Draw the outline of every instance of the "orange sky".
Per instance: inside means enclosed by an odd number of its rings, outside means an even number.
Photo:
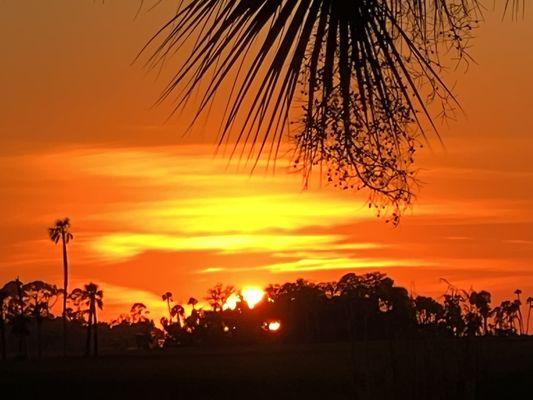
[[[424,182],[415,204],[396,229],[378,219],[365,207],[364,196],[316,187],[302,192],[300,176],[287,173],[282,159],[275,175],[258,172],[251,178],[246,168],[228,167],[224,156],[213,157],[214,126],[208,121],[185,138],[180,136],[183,120],[177,117],[164,124],[172,104],[151,107],[173,71],[171,64],[158,75],[130,62],[148,38],[172,12],[176,2],[168,0],[151,12],[134,19],[138,3],[127,0],[105,2],[57,0],[8,0],[0,3],[0,49],[3,57],[0,69],[0,221],[0,282],[19,276],[24,280],[41,278],[60,283],[60,251],[46,237],[46,227],[58,217],[69,216],[73,222],[74,241],[70,247],[73,286],[93,280],[105,287],[106,317],[111,318],[138,300],[147,302],[155,315],[165,308],[158,296],[169,289],[178,301],[186,301],[191,294],[201,298],[207,287],[219,281],[239,285],[259,285],[303,277],[314,280],[337,279],[349,270],[385,270],[400,283],[417,292],[437,295],[445,291],[441,276],[462,288],[486,288],[500,297],[511,295],[516,286],[533,293],[533,167],[530,161],[533,151],[532,92],[533,28],[531,11],[524,21],[500,21],[500,14],[488,12],[486,24],[479,31],[472,53],[478,64],[448,73],[448,81],[455,86],[465,113],[441,128],[445,149],[435,140],[419,155],[420,179]]]

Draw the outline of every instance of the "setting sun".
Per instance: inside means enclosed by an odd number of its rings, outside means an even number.
[[[244,300],[247,304],[250,309],[252,309],[260,302],[261,302],[265,294],[264,290],[258,287],[247,287],[242,290],[242,296]]]

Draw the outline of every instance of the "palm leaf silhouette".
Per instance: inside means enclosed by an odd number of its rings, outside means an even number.
[[[428,130],[437,131],[431,106],[435,102],[445,114],[457,102],[441,77],[443,65],[440,55],[453,51],[459,59],[468,59],[467,51],[472,33],[482,16],[481,0],[182,0],[176,15],[154,35],[145,48],[153,45],[156,49],[146,63],[155,68],[185,46],[192,46],[173,79],[161,96],[161,101],[178,91],[176,110],[182,110],[201,87],[197,113],[192,117],[191,126],[207,111],[224,83],[233,80],[220,130],[219,144],[232,140],[235,149],[248,149],[247,160],[252,159],[267,151],[269,158],[277,158],[283,136],[288,135],[294,145],[294,165],[303,172],[306,182],[315,166],[327,166],[328,180],[344,188],[369,189],[372,204],[378,206],[393,205],[395,220],[403,207],[411,202],[414,177],[413,159],[420,138]],[[295,105],[299,105],[296,129],[290,128],[289,121]],[[518,12],[519,1],[506,0],[505,11]]]

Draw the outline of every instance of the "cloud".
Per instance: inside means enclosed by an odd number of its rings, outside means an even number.
[[[296,273],[305,272],[328,271],[351,270],[364,269],[374,269],[398,267],[415,267],[437,265],[433,263],[417,260],[395,260],[363,258],[337,258],[333,257],[324,257],[314,258],[308,257],[289,262],[277,263],[256,267],[236,267],[231,269],[240,272],[265,271],[277,274],[284,273]],[[198,272],[202,273],[217,273],[227,271],[227,268],[207,268]]]
[[[138,233],[123,233],[96,237],[91,244],[93,250],[105,257],[130,258],[143,252],[152,250],[165,251],[208,250],[217,250],[228,253],[250,251],[270,251],[282,249],[292,249],[297,250],[317,246],[324,246],[334,243],[336,238],[332,236],[309,235],[305,236],[268,234],[242,235],[217,235],[188,237],[154,234]]]
[[[212,158],[212,147],[191,146],[120,148],[89,148],[0,158],[5,205],[0,211],[4,225],[0,254],[0,276],[6,279],[19,275],[25,280],[38,278],[60,280],[60,253],[46,237],[46,226],[58,217],[71,216],[75,237],[69,246],[74,277],[87,272],[96,282],[111,282],[125,289],[111,289],[110,298],[159,300],[153,293],[172,288],[180,296],[196,295],[218,281],[261,284],[297,275],[322,280],[337,279],[339,274],[352,270],[393,270],[407,282],[424,277],[424,283],[436,276],[454,277],[454,270],[479,268],[470,275],[474,282],[481,277],[480,268],[487,266],[513,274],[533,259],[530,203],[520,196],[530,178],[529,174],[520,174],[522,189],[513,179],[514,197],[506,199],[507,192],[492,188],[502,187],[509,174],[495,174],[492,182],[488,174],[472,170],[464,180],[461,169],[455,174],[445,169],[435,169],[427,180],[439,183],[438,191],[428,188],[395,230],[367,208],[361,194],[336,191],[327,187],[302,191],[300,177],[279,171],[274,177],[261,171],[250,177],[248,170],[227,169],[227,158]],[[462,271],[461,280],[469,275]]]
[[[188,236],[140,233],[116,233],[116,234],[96,236],[90,244],[92,249],[96,254],[104,259],[125,259],[134,257],[144,252],[155,251],[165,251],[170,252],[215,250],[223,254],[254,252],[280,253],[280,256],[295,254],[302,251],[319,250],[337,251],[360,249],[370,249],[381,248],[381,245],[374,243],[341,244],[342,235],[309,235],[276,233],[270,234],[263,233],[249,234],[208,235],[204,236]]]

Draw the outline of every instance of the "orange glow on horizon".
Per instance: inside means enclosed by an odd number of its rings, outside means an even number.
[[[237,305],[241,300],[238,294],[233,293],[227,298],[225,303],[222,308],[224,309],[222,310],[235,310],[237,306]]]
[[[265,292],[261,288],[257,287],[250,286],[244,288],[240,293],[240,295],[236,293],[231,294],[226,300],[225,304],[223,306],[223,310],[235,310],[239,302],[244,301],[249,308],[252,309],[260,302],[261,302],[265,295]]]
[[[271,332],[278,332],[281,327],[281,323],[278,321],[272,321],[268,323],[268,330]]]

